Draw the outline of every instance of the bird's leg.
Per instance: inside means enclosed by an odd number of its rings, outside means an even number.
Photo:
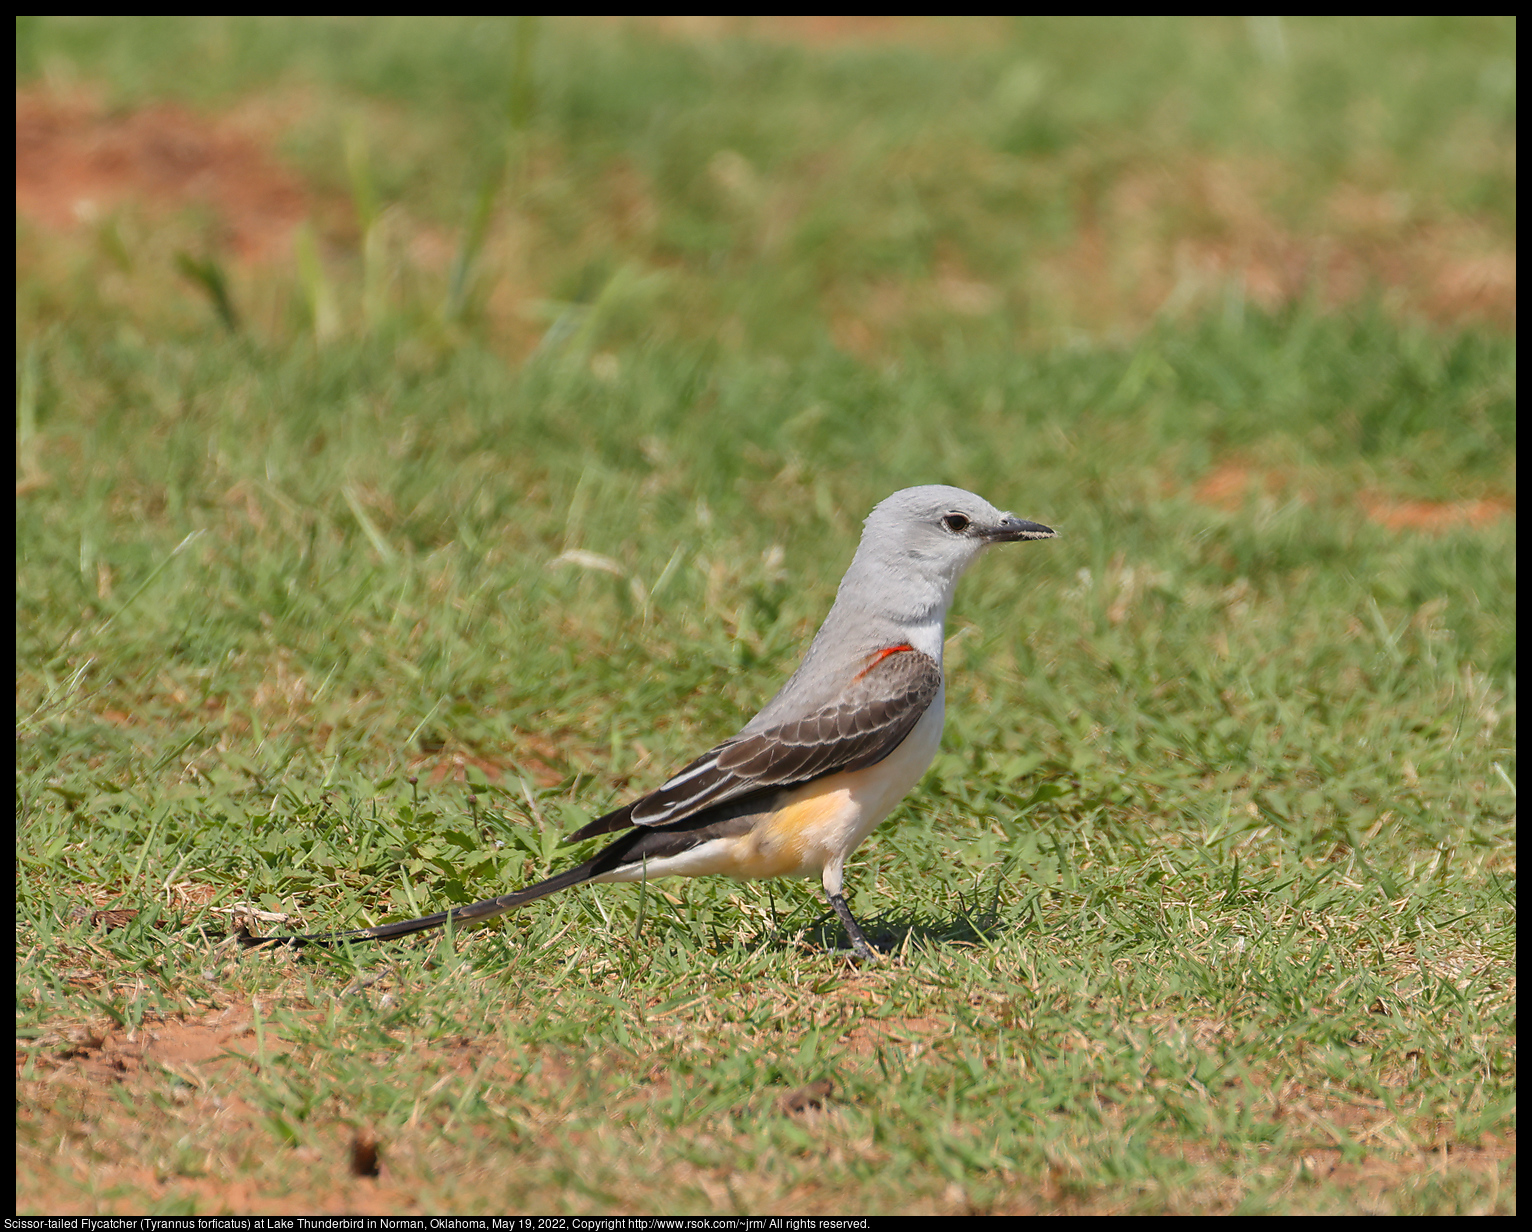
[[[827,899],[843,924],[852,947],[860,959],[870,964],[876,964],[879,960],[879,956],[868,941],[850,911],[842,893],[827,893]]]

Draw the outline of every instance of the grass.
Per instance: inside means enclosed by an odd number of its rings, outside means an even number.
[[[1428,511],[1515,506],[1515,343],[1502,318],[1441,292],[1450,254],[1514,251],[1514,27],[1486,20],[937,24],[900,43],[784,42],[750,26],[694,39],[629,24],[48,19],[17,27],[23,88],[249,121],[309,195],[311,224],[287,261],[242,263],[207,212],[128,200],[70,232],[18,221],[17,839],[18,1211],[70,1211],[1459,1213],[1514,1210],[1514,524],[1505,517],[1401,531],[1374,515],[1384,500]],[[795,665],[878,498],[911,482],[957,482],[1062,534],[987,557],[963,584],[948,628],[949,724],[937,765],[852,864],[851,907],[895,957],[871,972],[852,968],[812,886],[705,881],[575,890],[459,936],[292,959],[230,951],[224,909],[243,902],[314,931],[413,914],[503,891],[560,865],[558,838],[736,729]],[[1335,260],[1272,283],[1262,262],[1322,234]],[[1212,474],[1244,476],[1231,499],[1210,497]],[[1394,211],[1355,221],[1358,194]]]

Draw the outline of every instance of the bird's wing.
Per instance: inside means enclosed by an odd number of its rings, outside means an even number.
[[[801,783],[832,772],[858,770],[880,762],[901,744],[939,693],[942,672],[933,658],[905,644],[873,652],[839,698],[798,719],[729,739],[688,765],[656,790],[588,824],[564,841],[573,842],[633,825],[655,827],[678,823],[708,808],[761,789]]]

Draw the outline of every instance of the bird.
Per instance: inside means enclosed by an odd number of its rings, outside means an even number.
[[[593,820],[562,840],[568,845],[615,833],[618,837],[581,863],[515,892],[423,917],[353,931],[261,938],[241,929],[240,938],[247,946],[304,946],[396,938],[446,926],[481,922],[556,892],[583,884],[639,881],[666,876],[726,875],[740,880],[817,876],[857,958],[871,965],[879,958],[844,900],[844,867],[851,853],[921,779],[939,747],[945,713],[944,622],[960,577],[984,550],[996,544],[1055,538],[1055,529],[1002,511],[971,492],[948,485],[924,485],[898,490],[874,507],[828,614],[793,675],[740,731],[696,758],[656,788]]]

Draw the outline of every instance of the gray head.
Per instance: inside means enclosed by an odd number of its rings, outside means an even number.
[[[853,563],[841,588],[844,594],[848,584],[862,587],[879,575],[902,590],[928,590],[923,598],[945,607],[960,576],[984,548],[996,543],[1056,537],[1056,532],[1047,526],[1019,519],[970,492],[947,485],[928,485],[899,490],[878,504],[865,521],[865,528]]]

